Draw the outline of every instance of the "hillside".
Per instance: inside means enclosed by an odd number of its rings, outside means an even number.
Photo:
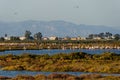
[[[108,26],[94,25],[88,25],[82,24],[78,25],[70,22],[62,21],[24,21],[22,22],[0,22],[0,36],[4,36],[5,32],[6,34],[7,32],[8,36],[13,35],[17,35],[22,36],[24,34],[25,30],[29,30],[34,34],[36,32],[42,32],[43,36],[61,36],[59,37],[64,36],[85,36],[92,33],[108,32],[114,33],[112,34],[116,33],[120,33],[118,29],[109,27]]]

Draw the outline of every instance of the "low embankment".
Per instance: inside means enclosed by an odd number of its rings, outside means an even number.
[[[110,40],[85,40],[77,41],[79,40],[71,41],[72,40],[64,41],[57,40],[53,41],[49,41],[49,40],[47,41],[6,41],[0,42],[0,51],[9,50],[26,50],[31,49],[29,50],[36,49],[120,49],[120,41]]]

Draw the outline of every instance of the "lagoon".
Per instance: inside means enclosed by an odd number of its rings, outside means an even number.
[[[102,73],[98,73],[84,72],[42,72],[28,71],[4,71],[0,70],[0,76],[14,77],[18,75],[27,75],[34,76],[40,74],[46,75],[46,76],[53,73],[62,74],[68,74],[72,75],[79,76],[82,74],[99,74],[103,76],[120,76],[120,74],[116,74]]]
[[[115,53],[120,54],[120,49],[68,49],[64,50],[60,49],[44,49],[42,50],[8,50],[1,52],[0,51],[0,55],[10,54],[19,55],[25,53],[35,54],[39,55],[44,54],[49,54],[50,55],[60,53],[65,53],[78,52],[84,52],[90,54],[100,54],[106,52],[111,52]]]

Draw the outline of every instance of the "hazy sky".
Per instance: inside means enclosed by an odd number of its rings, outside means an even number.
[[[79,24],[97,25],[103,25],[116,26],[120,26],[120,0],[0,0],[0,21],[16,21],[33,20],[47,21],[54,20],[63,20],[73,22]]]

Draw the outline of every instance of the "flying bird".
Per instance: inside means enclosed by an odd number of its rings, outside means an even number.
[[[79,8],[79,6],[76,6],[76,8]]]
[[[18,15],[18,13],[16,12],[14,12],[14,15]]]

